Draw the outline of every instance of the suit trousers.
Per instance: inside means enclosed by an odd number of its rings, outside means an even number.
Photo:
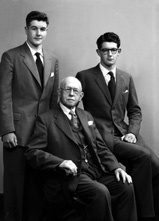
[[[25,168],[24,148],[18,146],[12,149],[11,149],[4,147],[3,149],[3,153],[4,173],[4,209],[5,221],[22,221],[23,201],[24,186]]]
[[[129,142],[124,142],[119,139],[116,139],[113,152],[117,159],[126,166],[126,170],[132,177],[134,185],[136,199],[137,203],[138,213],[139,217],[155,217],[153,216],[159,217],[159,159],[148,146],[139,141],[135,144],[127,143]]]
[[[136,213],[137,215],[136,209],[136,205],[134,193],[133,185],[127,183],[123,184],[122,181],[118,182],[115,177],[113,173],[104,174],[104,172],[99,175],[97,180],[92,178],[86,174],[82,173],[80,177],[79,183],[76,190],[76,196],[80,198],[85,205],[88,221],[114,221],[112,220],[119,221],[137,221]]]
[[[44,200],[42,192],[43,189],[41,176],[36,169],[30,168],[27,164],[24,156],[25,148],[20,146],[18,146],[12,149],[3,148],[4,172],[4,211],[5,221],[39,221],[42,213],[43,209]]]

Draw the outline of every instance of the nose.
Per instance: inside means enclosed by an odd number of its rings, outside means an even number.
[[[41,33],[40,29],[37,29],[37,35],[40,35]]]
[[[70,89],[70,93],[69,94],[73,96],[74,94],[74,93],[73,89]]]
[[[108,55],[112,55],[112,51],[110,50],[108,50]]]

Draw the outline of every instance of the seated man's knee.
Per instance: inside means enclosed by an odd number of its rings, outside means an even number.
[[[110,202],[111,200],[111,196],[109,191],[107,187],[104,185],[100,183],[99,182],[96,188],[95,187],[94,195],[97,201],[99,200],[100,201],[106,201]]]
[[[139,158],[143,158],[149,160],[151,160],[151,154],[149,150],[143,147],[140,149],[139,156]]]

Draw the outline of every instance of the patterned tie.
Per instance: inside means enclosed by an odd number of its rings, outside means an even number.
[[[114,72],[109,72],[107,73],[111,76],[110,81],[109,80],[108,86],[112,100],[113,102],[115,95],[116,88],[115,79],[113,73]]]
[[[40,58],[40,53],[37,52],[36,54],[35,52],[36,58],[37,56],[36,63],[38,70],[41,82],[42,88],[43,86],[43,70],[44,70],[42,62]]]
[[[69,113],[71,116],[71,123],[75,128],[79,128],[79,122],[76,114],[75,114],[71,109]]]

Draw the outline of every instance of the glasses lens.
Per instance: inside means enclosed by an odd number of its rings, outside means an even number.
[[[112,53],[112,54],[116,54],[117,53],[117,49],[115,48],[111,48],[113,49],[110,49]]]

